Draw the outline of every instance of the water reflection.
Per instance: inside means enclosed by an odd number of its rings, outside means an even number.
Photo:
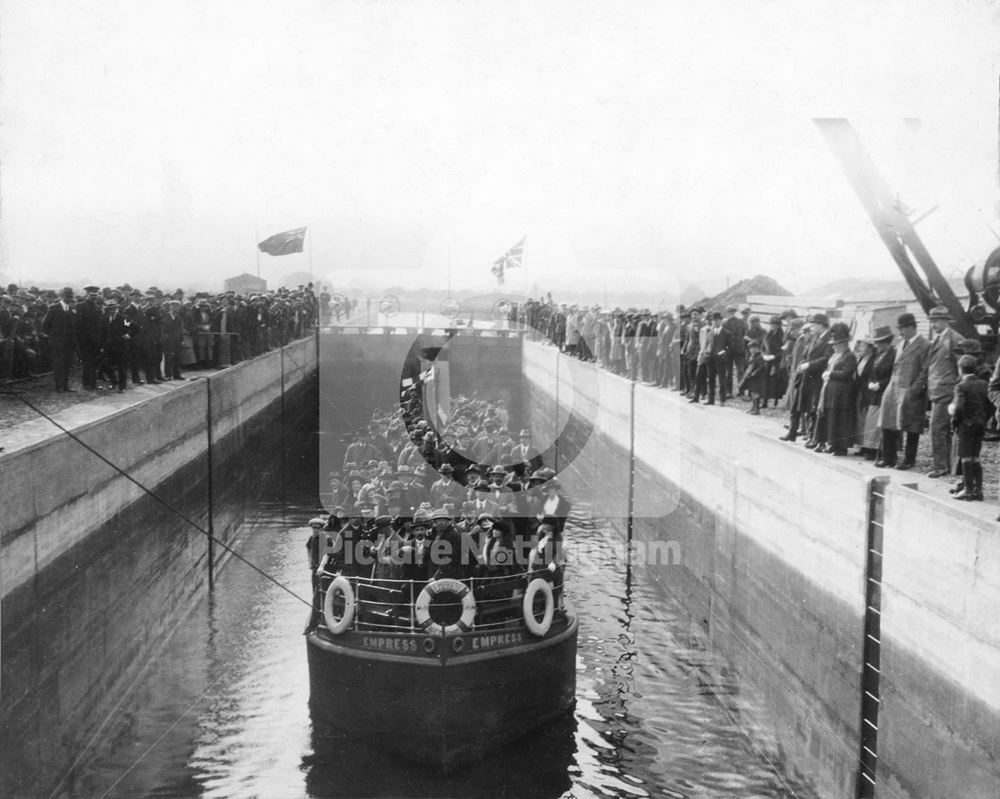
[[[204,601],[184,624],[129,705],[138,720],[109,747],[112,753],[93,760],[77,795],[125,797],[151,796],[368,797],[384,796],[637,797],[744,799],[751,797],[812,797],[809,787],[791,781],[767,736],[743,719],[749,703],[723,661],[707,648],[697,624],[680,605],[653,593],[609,552],[607,563],[592,564],[571,582],[568,594],[581,617],[575,712],[490,756],[446,775],[313,725],[308,713],[309,683],[303,630],[309,610],[235,560],[222,570],[213,599]],[[309,595],[304,529],[293,529],[313,513],[312,497],[290,493],[289,504],[265,504],[240,534],[245,555],[302,595]],[[608,528],[578,503],[568,533],[581,539],[604,536]]]

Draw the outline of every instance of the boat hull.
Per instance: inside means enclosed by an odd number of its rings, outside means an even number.
[[[533,730],[567,710],[574,702],[578,621],[571,617],[541,640],[522,632],[491,635],[474,633],[461,637],[461,645],[452,637],[430,639],[423,635],[350,633],[335,638],[316,630],[307,635],[311,695],[310,706],[314,722],[351,739],[367,739],[404,757],[446,769],[474,759]]]

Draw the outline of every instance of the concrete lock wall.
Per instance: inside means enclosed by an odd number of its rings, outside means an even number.
[[[858,770],[867,552],[872,470],[779,443],[773,422],[688,405],[675,393],[642,386],[557,353],[551,346],[524,343],[525,392],[536,439],[558,439],[560,475],[569,493],[634,541],[633,577],[681,599],[695,627],[726,655],[748,689],[758,694],[769,717],[743,720],[772,732],[774,745],[795,772],[810,779],[826,797],[854,796]],[[881,613],[867,611],[879,630],[880,690],[876,795],[886,798],[956,796],[994,799],[1000,792],[1000,538],[992,513],[922,493],[890,474],[881,527],[882,557],[874,559],[870,578],[881,590]],[[660,563],[643,563],[652,543],[661,544]],[[634,518],[627,524],[630,480]]]
[[[886,493],[882,578],[881,677],[878,795],[882,797],[963,797],[993,799],[1000,794],[1000,537],[992,512],[981,518],[967,512],[965,504],[936,499],[902,485],[890,485]]]
[[[817,459],[812,453],[777,442],[773,426],[740,416],[738,426],[702,407],[690,406],[674,393],[640,386],[579,361],[558,356],[553,348],[527,341],[524,346],[524,373],[536,438],[560,436],[560,471],[568,493],[623,532],[627,529],[630,447],[634,452],[634,578],[681,598],[693,620],[736,668],[747,690],[759,693],[769,718],[744,720],[772,730],[774,745],[799,776],[807,777],[828,797],[853,795],[858,754],[868,482],[859,471]],[[659,545],[660,565],[640,561],[654,543]]]
[[[213,497],[211,501],[215,535],[229,544],[255,491],[280,471],[280,461],[296,455],[282,453],[283,429],[315,428],[315,387],[316,341],[310,338],[175,389],[71,430],[80,440],[153,493],[154,498],[72,438],[59,432],[28,447],[0,455],[0,568],[2,572],[2,604],[0,608],[0,748],[4,753],[0,795],[47,795],[55,788],[72,793],[71,763],[91,747],[113,736],[115,704],[169,636],[208,581],[208,538],[193,526],[208,529],[208,421],[211,417]],[[215,563],[227,560],[226,548],[216,545]]]

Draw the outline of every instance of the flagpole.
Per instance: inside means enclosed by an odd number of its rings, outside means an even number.
[[[256,245],[259,240],[259,232],[255,227],[255,238],[254,247],[256,254],[256,258],[257,278],[260,279],[260,251],[259,246]]]

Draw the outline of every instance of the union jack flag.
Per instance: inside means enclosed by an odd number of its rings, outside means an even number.
[[[496,277],[499,285],[503,285],[505,278],[505,271],[511,268],[522,267],[523,251],[523,247],[526,237],[526,235],[514,245],[492,264],[491,271]]]

